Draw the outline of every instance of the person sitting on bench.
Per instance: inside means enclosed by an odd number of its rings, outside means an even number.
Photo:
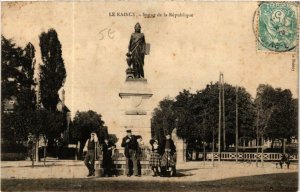
[[[289,155],[285,153],[283,153],[281,159],[279,163],[281,168],[283,167],[281,166],[285,163],[286,163],[288,170],[289,168],[290,160],[289,159]]]

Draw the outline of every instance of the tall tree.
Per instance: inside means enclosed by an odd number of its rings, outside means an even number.
[[[298,120],[299,114],[298,110],[299,108],[298,103],[298,99],[293,99],[293,112],[292,110],[293,118],[292,124],[291,135],[292,135],[296,137],[298,136]]]
[[[1,69],[2,77],[1,81],[2,91],[2,104],[5,99],[9,99],[13,96],[17,98],[18,105],[17,105],[15,110],[33,110],[35,106],[35,94],[34,90],[35,86],[34,79],[35,51],[34,46],[29,42],[25,48],[25,49],[18,47],[9,39],[7,39],[2,35],[2,50],[1,54],[2,58]]]
[[[59,112],[50,112],[46,110],[36,110],[32,111],[15,111],[14,113],[6,114],[2,114],[3,120],[2,118],[1,124],[2,130],[1,128],[2,137],[4,137],[5,141],[12,144],[16,141],[26,141],[29,133],[31,133],[35,136],[35,140],[38,141],[40,135],[43,135],[46,139],[53,138],[57,138],[60,134],[65,129],[66,125],[66,119],[63,113]],[[38,145],[38,142],[35,143]]]
[[[13,43],[11,39],[8,39],[3,36],[1,36],[1,90],[2,104],[5,99],[11,99],[12,96],[16,96],[17,95],[19,90],[19,86],[18,79],[21,74],[20,73],[19,68],[22,64],[21,65],[22,50],[21,48],[16,46],[15,43]]]
[[[181,93],[180,91],[179,94],[175,97],[175,101],[173,107],[174,112],[175,112],[177,128],[177,135],[181,138],[189,140],[190,139],[194,138],[194,135],[190,134],[192,129],[193,129],[194,119],[193,114],[192,116],[192,111],[190,110],[192,105],[191,100],[193,96],[189,91],[184,89]]]
[[[193,146],[200,142],[212,142],[213,138],[213,133],[215,137],[218,132],[218,117],[219,101],[218,103],[219,90],[218,83],[210,83],[203,89],[193,94],[186,90],[184,90],[175,97],[175,101],[171,101],[171,108],[163,107],[167,101],[166,99],[160,102],[159,107],[154,110],[152,121],[152,125],[160,127],[177,127],[177,135],[185,140]],[[246,138],[251,139],[255,137],[255,132],[253,124],[255,117],[255,112],[253,102],[249,93],[244,88],[240,87],[238,90],[239,98],[238,102],[239,114],[238,120],[239,124],[239,135]],[[224,92],[226,106],[225,111],[226,135],[227,146],[231,144],[235,143],[235,128],[236,94],[236,88],[228,84],[225,84],[224,88],[225,94]],[[164,116],[171,116],[171,122],[164,121]],[[160,132],[157,130],[156,134]],[[166,110],[170,108],[170,111]]]
[[[18,109],[21,110],[34,110],[36,105],[36,101],[35,86],[34,77],[35,57],[35,50],[34,46],[30,43],[28,43],[23,52],[22,59],[22,65],[19,70],[20,70],[19,82],[20,86],[20,91],[18,97]]]
[[[243,137],[245,139],[250,140],[255,137],[255,131],[253,127],[254,125],[255,114],[255,110],[251,96],[243,87],[238,87],[238,98],[237,104],[239,113],[238,120],[238,127],[239,137]],[[224,84],[224,97],[226,105],[225,110],[226,137],[226,145],[235,144],[235,132],[236,124],[235,126],[236,118],[235,114],[236,112],[236,88],[229,84]],[[207,86],[205,90],[202,91],[203,94],[206,95],[206,103],[209,103],[208,114],[208,118],[207,122],[209,127],[215,127],[214,133],[217,133],[217,129],[218,105],[218,89],[217,84],[212,84]],[[211,130],[213,129],[209,129],[209,135],[212,135]],[[213,138],[209,138],[210,141]]]
[[[160,102],[158,107],[154,109],[151,128],[154,130],[152,137],[153,137],[159,140],[161,142],[166,134],[171,134],[172,131],[175,127],[175,118],[174,113],[172,109],[174,101],[170,98],[166,98],[161,101]]]
[[[296,119],[297,110],[295,110],[295,105],[296,107],[295,101],[292,97],[291,91],[286,89],[284,90],[277,88],[274,89],[272,86],[268,85],[261,84],[257,89],[257,94],[255,102],[260,114],[259,119],[259,131],[260,135],[268,138],[272,140],[279,139],[281,140],[286,139],[290,140],[291,137],[297,135],[297,123],[295,123]]]
[[[239,137],[242,137],[244,141],[249,141],[255,138],[254,119],[255,121],[255,109],[253,101],[250,94],[242,87],[238,87],[238,104],[237,102],[239,114],[238,119],[238,125]],[[225,101],[226,105],[225,112],[226,134],[226,142],[227,146],[233,144],[235,144],[235,125],[236,115],[235,117],[236,108],[235,103],[236,105],[236,89],[233,85],[225,84]]]
[[[81,112],[77,111],[75,116],[73,120],[72,127],[71,131],[72,137],[78,140],[83,144],[84,144],[86,140],[90,137],[90,132],[92,131],[96,131],[99,139],[104,138],[104,135],[108,137],[107,128],[105,125],[104,127],[104,121],[102,120],[102,116],[96,112],[91,110],[85,112]]]
[[[27,134],[29,130],[28,123],[29,117],[31,117],[26,115],[31,113],[34,109],[35,105],[35,97],[34,86],[35,86],[33,78],[34,70],[34,62],[35,64],[34,55],[35,49],[31,43],[28,43],[25,49],[18,47],[13,41],[2,36],[1,39],[1,58],[2,56],[1,65],[1,87],[2,97],[1,102],[2,108],[1,119],[2,117],[1,126],[1,134],[2,132],[1,138],[6,142],[8,147],[12,144],[16,143],[16,141],[26,140]],[[16,102],[13,109],[14,113],[2,113],[7,108],[4,105],[4,103],[12,99]]]
[[[60,112],[50,112],[46,110],[42,109],[34,111],[16,111],[18,112],[12,114],[11,117],[12,117],[12,121],[10,124],[17,132],[18,137],[26,140],[27,138],[28,133],[30,133],[34,134],[37,138],[41,134],[45,135],[47,139],[48,138],[59,137],[60,133],[64,131],[66,124],[66,120],[64,114]]]
[[[39,36],[40,40],[41,55],[43,63],[41,66],[41,78],[40,82],[41,88],[41,98],[43,105],[47,110],[54,111],[56,110],[57,103],[59,102],[59,98],[58,91],[63,85],[65,81],[66,76],[66,72],[62,55],[62,49],[60,41],[59,41],[57,32],[53,29],[49,29],[47,33],[44,32]]]

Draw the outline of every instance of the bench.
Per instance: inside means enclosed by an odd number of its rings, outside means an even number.
[[[126,175],[126,159],[123,159],[119,160],[113,160],[112,171],[113,175],[119,176],[120,175]],[[142,175],[150,175],[152,172],[150,165],[148,160],[142,160],[138,161],[139,174]],[[103,174],[102,161],[102,160],[99,161],[100,165],[100,172],[101,176]]]
[[[113,161],[112,170],[113,174],[117,176],[120,175],[126,175],[126,158],[124,154],[124,150],[122,149],[115,149],[112,157]],[[136,158],[138,158],[138,162],[139,174],[144,175],[148,175],[152,174],[151,166],[149,164],[150,155],[148,150],[147,149],[143,149],[142,152],[143,153]],[[103,158],[100,154],[100,161],[99,159],[100,167],[100,173],[102,176],[103,172],[102,163],[102,158]]]

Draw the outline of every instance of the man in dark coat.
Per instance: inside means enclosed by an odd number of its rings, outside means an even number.
[[[112,175],[111,171],[112,167],[112,152],[116,145],[111,143],[106,137],[102,146],[103,156],[102,166],[103,168],[103,176],[106,176],[111,177]]]
[[[125,151],[126,161],[126,173],[129,178],[131,176],[131,172],[129,164],[132,160],[133,166],[133,171],[135,176],[140,176],[138,173],[137,160],[137,156],[138,144],[136,139],[134,135],[132,135],[131,130],[127,130],[127,136],[123,138],[121,145],[121,146],[125,148],[124,153]]]

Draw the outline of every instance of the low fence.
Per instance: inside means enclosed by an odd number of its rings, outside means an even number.
[[[220,159],[229,161],[232,160],[236,160],[236,156],[239,161],[248,160],[254,160],[252,161],[258,160],[262,160],[262,157],[264,161],[278,161],[281,159],[282,155],[281,153],[263,153],[246,152],[248,153],[238,152],[237,154],[234,152],[221,152],[221,156]],[[215,153],[209,152],[207,153],[206,154],[206,159],[208,160],[212,160],[213,157],[215,161],[219,159],[219,155],[218,152],[213,152]],[[290,161],[298,161],[298,154],[289,154],[290,156]],[[203,157],[203,153],[198,153],[201,154],[202,158]]]

